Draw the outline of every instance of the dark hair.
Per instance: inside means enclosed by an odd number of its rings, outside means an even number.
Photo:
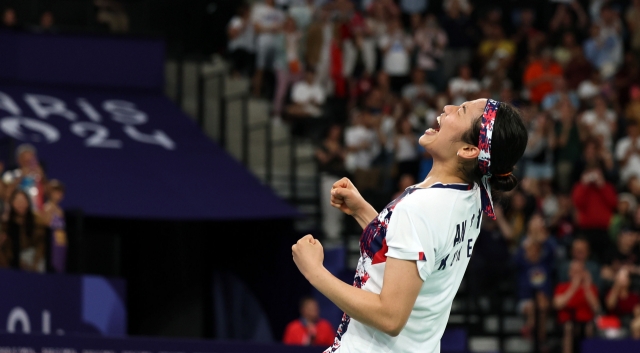
[[[317,300],[312,296],[308,295],[303,297],[302,297],[299,302],[299,308],[302,309],[302,308],[308,301],[312,301],[317,302]]]
[[[501,192],[509,191],[515,188],[518,183],[518,179],[512,174],[515,165],[522,156],[525,150],[528,139],[528,132],[522,120],[520,112],[514,107],[507,103],[501,103],[497,111],[494,125],[491,143],[491,162],[490,171],[492,175],[490,182],[492,191]],[[462,141],[478,147],[479,141],[482,117],[478,117],[474,122],[471,128],[462,135]],[[476,160],[472,169],[461,167],[466,180],[480,183],[482,175]]]
[[[19,231],[20,225],[17,224],[16,219],[18,216],[12,204],[15,199],[19,194],[23,195],[26,199],[28,204],[28,208],[25,215],[24,224],[26,236],[30,238],[33,234],[35,226],[35,222],[34,215],[32,211],[32,207],[31,200],[27,193],[20,189],[16,189],[11,195],[9,199],[9,209],[10,207],[7,229],[7,233],[12,234],[14,233],[19,235]]]

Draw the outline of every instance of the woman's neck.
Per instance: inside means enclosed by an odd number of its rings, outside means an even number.
[[[447,184],[460,183],[466,183],[457,173],[455,167],[450,166],[445,163],[439,163],[434,161],[433,167],[425,179],[425,180],[417,185],[424,188],[429,187],[437,183]]]

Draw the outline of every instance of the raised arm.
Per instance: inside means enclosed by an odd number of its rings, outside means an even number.
[[[364,199],[359,193],[357,189],[348,178],[343,178],[334,184],[331,190],[331,205],[339,209],[345,213],[354,217],[360,226],[364,229],[379,213],[368,203]]]
[[[391,257],[387,258],[384,274],[384,284],[380,294],[369,292],[345,283],[334,276],[322,266],[323,256],[323,250],[321,244],[309,234],[296,243],[292,248],[293,258],[300,271],[311,284],[348,315],[357,321],[381,331],[391,336],[397,336],[405,326],[423,283],[418,272],[416,261],[399,260]]]

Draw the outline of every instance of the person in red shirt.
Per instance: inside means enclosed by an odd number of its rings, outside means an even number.
[[[569,272],[569,282],[560,283],[556,286],[553,300],[553,304],[558,312],[558,321],[563,327],[564,332],[563,341],[563,352],[572,352],[572,348],[593,330],[590,323],[594,318],[596,314],[600,312],[600,304],[598,298],[598,289],[592,282],[590,273],[585,270],[583,262],[576,261],[572,261]]]
[[[320,345],[329,346],[334,343],[335,331],[333,327],[327,320],[320,318],[320,311],[317,301],[311,297],[304,297],[300,303],[300,313],[301,317],[289,323],[286,328],[283,340],[283,344],[294,345]]]
[[[630,290],[630,280],[628,268],[624,267],[617,272],[613,286],[607,295],[605,303],[607,308],[610,313],[619,316],[629,316],[633,315],[635,307],[640,306],[640,296],[636,293]]]
[[[580,232],[589,242],[594,255],[597,261],[602,262],[611,245],[607,230],[609,226],[611,218],[617,207],[617,194],[614,185],[609,182],[607,182],[601,169],[596,166],[592,166],[585,169],[581,177],[580,182],[575,185],[572,192],[572,199],[577,211],[577,224]]]
[[[546,95],[554,90],[553,83],[557,78],[563,77],[563,71],[561,66],[552,60],[552,53],[550,49],[544,49],[541,54],[540,57],[534,60],[526,67],[523,79],[525,86],[529,89],[531,102],[537,104],[541,103],[545,95]]]

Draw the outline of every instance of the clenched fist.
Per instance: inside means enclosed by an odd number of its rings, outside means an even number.
[[[302,274],[308,279],[313,272],[322,268],[323,266],[324,255],[323,248],[318,239],[314,239],[312,235],[306,235],[295,244],[292,247],[292,255],[295,263]]]
[[[332,206],[337,208],[348,215],[355,215],[367,204],[351,181],[347,178],[342,178],[342,179],[333,184],[331,191],[331,197],[330,201]]]

